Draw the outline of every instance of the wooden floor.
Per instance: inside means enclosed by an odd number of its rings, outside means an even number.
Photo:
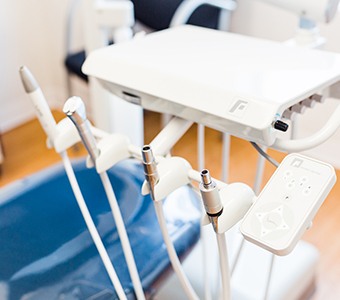
[[[317,290],[312,300],[335,299],[340,299],[340,179],[315,218],[312,228],[305,234],[304,239],[313,244],[319,249],[321,256],[317,277]],[[60,161],[59,157],[53,150],[46,150],[45,136],[37,121],[33,120],[1,136],[5,156],[0,179],[0,187]],[[236,138],[231,138],[230,181],[242,181],[252,186],[254,179],[257,154],[249,143]],[[206,129],[206,166],[214,177],[219,178],[221,174],[221,135],[217,131]],[[184,157],[196,168],[196,129],[194,125],[175,147],[173,154]],[[145,139],[147,144],[156,135],[159,130],[160,119],[158,114],[147,112],[145,119]],[[84,156],[85,152],[82,146],[69,150],[70,157]],[[275,168],[270,165],[266,165],[264,183],[268,180]],[[271,155],[278,160],[282,159],[285,155],[270,150]],[[64,118],[61,113],[55,112],[56,119]],[[337,172],[338,178],[340,178],[340,172]]]

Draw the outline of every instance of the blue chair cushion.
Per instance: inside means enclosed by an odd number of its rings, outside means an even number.
[[[62,165],[59,164],[35,174],[1,189],[0,194],[0,263],[0,299],[23,299],[118,299],[85,224],[71,189]],[[134,160],[125,160],[108,171],[125,223],[144,289],[149,296],[153,294],[155,286],[160,283],[160,277],[170,270],[170,263],[160,231],[151,198],[141,196],[140,191],[144,178],[142,166]],[[73,163],[77,178],[92,216],[123,286],[129,299],[136,299],[111,211],[99,177],[93,169],[87,169],[83,160]],[[182,258],[198,240],[200,230],[200,211],[197,197],[189,187],[182,187],[163,200],[168,228],[178,254]]]

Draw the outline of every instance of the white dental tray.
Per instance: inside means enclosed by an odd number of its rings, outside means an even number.
[[[103,85],[112,92],[128,101],[136,103],[147,109],[179,116],[246,139],[270,145],[275,141],[276,131],[272,125],[274,120],[282,115],[284,110],[312,95],[323,90],[340,80],[340,55],[323,51],[289,47],[279,43],[220,31],[187,25],[150,34],[141,38],[118,44],[94,51],[88,57],[83,66],[84,73],[98,78]]]

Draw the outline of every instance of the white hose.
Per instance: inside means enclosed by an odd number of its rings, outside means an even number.
[[[121,242],[124,254],[127,264],[136,295],[138,300],[144,300],[145,297],[140,279],[131,248],[129,240],[123,220],[111,183],[108,176],[106,172],[99,173],[101,179],[109,202],[116,225],[117,229]]]
[[[104,245],[93,221],[90,214],[82,194],[73,170],[72,166],[65,150],[59,154],[62,159],[66,173],[73,191],[75,197],[82,214],[85,222],[95,245],[103,262],[103,263],[111,281],[120,300],[127,300],[127,298],[122,287],[111,261]]]
[[[231,139],[229,134],[227,133],[223,133],[222,155],[222,173],[221,180],[224,182],[228,182],[229,180],[229,173],[230,155],[230,141]]]
[[[202,171],[205,167],[205,129],[204,125],[201,124],[197,124],[197,144],[198,162],[198,167],[199,171]]]
[[[153,201],[157,217],[163,237],[168,253],[172,266],[187,296],[191,300],[199,300],[199,298],[192,287],[186,275],[185,274],[180,262],[173,244],[170,237],[167,229],[166,224],[165,218],[161,201]]]
[[[206,234],[203,229],[203,225],[201,224],[200,223],[201,229],[201,237],[200,235],[202,253],[203,269],[203,274],[204,290],[205,300],[210,300],[212,299],[211,294],[211,287],[209,273],[210,268],[209,263],[207,257],[208,259],[207,239]]]
[[[220,267],[222,283],[222,299],[225,300],[230,300],[231,296],[230,283],[230,279],[229,266],[227,249],[226,242],[225,234],[219,234],[217,233],[216,235],[218,247],[220,262]]]
[[[233,262],[231,266],[231,270],[230,272],[231,278],[235,270],[237,265],[242,251],[245,243],[245,240],[242,236],[242,239],[238,246],[234,261]]]
[[[272,278],[272,274],[275,260],[275,255],[273,254],[271,254],[271,258],[270,265],[269,269],[266,283],[265,290],[264,298],[262,299],[266,300],[268,299],[269,291],[270,286]]]

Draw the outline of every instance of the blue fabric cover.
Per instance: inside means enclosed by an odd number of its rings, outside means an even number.
[[[50,299],[118,299],[84,222],[68,181],[62,165],[57,165],[1,189],[0,194],[0,299]],[[168,269],[170,264],[158,225],[151,198],[141,196],[140,190],[144,177],[141,164],[130,159],[118,164],[108,172],[123,215],[144,289],[151,295],[155,284],[161,275]],[[112,215],[99,177],[93,169],[88,170],[82,160],[73,163],[79,183],[92,216],[106,246],[120,279],[129,299],[135,299],[133,289]],[[177,252],[181,256],[188,252],[199,238],[200,211],[196,196],[188,187],[183,187],[172,194],[165,200],[164,205],[167,222]]]

